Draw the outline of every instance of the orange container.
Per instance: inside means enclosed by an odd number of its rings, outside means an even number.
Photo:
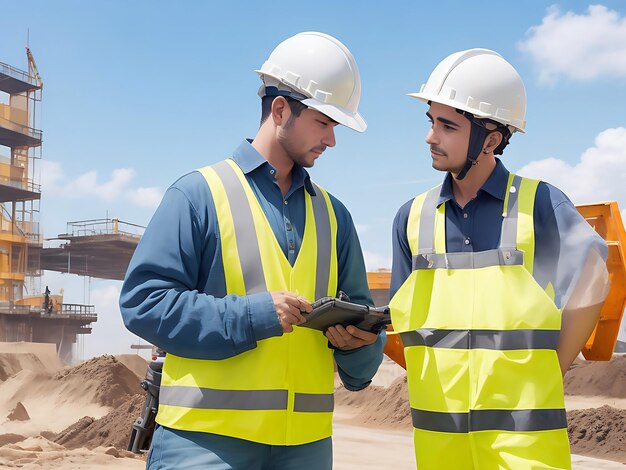
[[[582,351],[584,357],[588,360],[610,360],[614,351],[624,310],[626,306],[626,234],[617,202],[601,203],[575,206],[587,221],[606,242],[608,246],[607,268],[611,285],[609,293],[600,313],[600,319]]]

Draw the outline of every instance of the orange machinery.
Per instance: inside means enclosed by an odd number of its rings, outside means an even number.
[[[617,202],[577,205],[578,210],[596,231],[601,235],[608,245],[608,252],[607,265],[611,285],[608,296],[603,306],[598,323],[582,351],[586,360],[606,361],[611,359],[616,343],[621,321],[626,305],[626,234]],[[387,334],[387,343],[384,351],[387,356],[402,367],[406,368],[403,345],[400,336],[389,327]],[[382,297],[385,290],[388,292],[390,280],[390,272],[370,272],[368,276],[368,281],[374,297]]]

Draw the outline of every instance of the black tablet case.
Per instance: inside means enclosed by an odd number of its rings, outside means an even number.
[[[353,325],[361,329],[377,333],[387,325],[391,323],[388,307],[378,307],[376,308],[349,302],[330,297],[326,297],[316,301],[313,305],[313,312],[304,315],[306,322],[298,326],[316,329],[325,332],[328,327],[340,324],[344,326]]]

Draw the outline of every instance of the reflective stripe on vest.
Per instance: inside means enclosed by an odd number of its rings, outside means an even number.
[[[220,360],[204,360],[184,358],[168,354],[164,364],[159,407],[156,420],[159,424],[176,429],[218,434],[270,445],[300,445],[325,438],[331,435],[334,400],[333,352],[327,347],[327,340],[321,332],[296,326],[293,332],[257,341],[255,346],[234,356]],[[292,267],[288,261],[246,176],[233,160],[227,160],[201,170],[214,199],[227,295],[244,296],[261,292],[286,291],[297,293],[312,302],[318,298],[335,295],[337,290],[337,223],[330,198],[322,188],[314,184],[315,195],[304,190],[305,223],[301,248]]]
[[[243,410],[288,410],[288,390],[225,390],[176,386],[164,387],[159,397],[160,402],[167,405],[191,408]],[[295,393],[294,411],[301,412],[332,412],[334,407],[334,394],[315,394]]]
[[[560,334],[560,330],[458,330],[424,329],[400,333],[404,347],[417,346],[426,346],[434,348],[467,349],[514,350],[531,349],[545,349],[556,350]]]
[[[467,413],[446,413],[420,410],[411,408],[413,428],[439,432],[458,433],[465,433],[477,431],[499,430],[513,432],[525,432],[551,430],[567,428],[566,411],[563,409],[540,409],[518,410],[472,410]]]
[[[246,196],[245,190],[231,165],[225,160],[214,165],[213,168],[224,184],[224,188],[232,211],[235,233],[242,269],[247,294],[267,291],[265,278],[261,261],[261,256],[251,209]],[[329,280],[331,248],[331,233],[328,208],[321,193],[321,188],[315,185],[318,195],[311,198],[315,220],[315,225],[318,244],[316,270],[316,287],[315,300],[326,296],[326,288]]]

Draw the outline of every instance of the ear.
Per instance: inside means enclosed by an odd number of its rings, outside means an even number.
[[[486,136],[483,146],[483,153],[487,154],[492,153],[496,150],[502,141],[503,137],[501,133],[497,131],[492,131]]]
[[[271,108],[271,116],[273,121],[276,126],[280,126],[285,124],[289,118],[291,110],[287,101],[284,97],[278,96],[273,100]]]

